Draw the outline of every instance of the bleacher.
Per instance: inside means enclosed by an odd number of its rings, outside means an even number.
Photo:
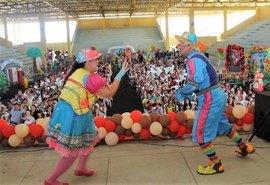
[[[0,46],[0,63],[1,63],[8,59],[16,59],[20,61],[22,61],[23,64],[31,71],[33,67],[33,59],[25,55],[18,52],[17,49],[8,47],[1,45]]]
[[[134,50],[141,49],[146,49],[150,46],[154,45],[159,48],[163,50],[164,48],[164,42],[158,27],[135,27],[130,28],[121,28],[87,29],[77,29],[74,39],[73,48],[72,52],[75,54],[82,48],[87,48],[93,45],[99,50],[106,53],[109,48],[115,46],[127,45],[131,45],[136,49]]]
[[[216,43],[211,46],[207,49],[207,51],[210,55],[210,59],[213,63],[215,65],[224,65],[217,61],[219,60],[218,59],[217,48],[221,48],[226,49],[227,45],[232,44],[230,45],[236,44],[241,46],[245,48],[245,51],[252,47],[253,46],[261,46],[270,47],[270,36],[269,32],[270,28],[270,19],[266,19],[268,20],[264,20],[255,22],[249,26],[242,30],[230,36],[224,40]]]

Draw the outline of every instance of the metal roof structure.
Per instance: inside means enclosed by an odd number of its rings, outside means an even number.
[[[136,16],[155,16],[163,14],[167,10],[175,13],[183,11],[187,11],[190,9],[198,9],[202,10],[207,9],[221,9],[228,8],[233,9],[238,8],[249,9],[261,6],[270,5],[270,0],[0,0],[0,18],[5,17],[9,19],[20,19],[34,17],[42,14],[46,19],[59,18],[64,18],[68,16],[75,19],[81,18],[102,17]]]

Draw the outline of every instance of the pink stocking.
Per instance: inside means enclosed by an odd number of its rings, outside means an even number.
[[[80,156],[78,166],[75,172],[75,175],[80,176],[92,176],[94,173],[94,171],[90,170],[89,171],[87,167],[87,163],[89,155],[89,154],[85,155],[82,155]]]
[[[57,180],[65,171],[69,169],[69,168],[73,163],[75,161],[76,157],[62,157],[58,163],[56,167],[52,173],[46,180],[46,182],[47,182],[51,185],[61,185],[64,183],[62,183]]]

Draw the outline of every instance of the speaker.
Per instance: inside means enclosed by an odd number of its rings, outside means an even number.
[[[255,94],[255,106],[254,123],[254,127],[253,134],[261,138],[270,142],[270,91],[263,91]]]

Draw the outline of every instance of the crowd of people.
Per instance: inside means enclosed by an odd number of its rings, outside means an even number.
[[[128,73],[130,85],[136,88],[137,95],[141,98],[143,107],[145,113],[158,112],[161,114],[167,114],[170,112],[184,111],[189,109],[197,111],[197,101],[195,93],[182,101],[176,101],[175,92],[179,87],[185,86],[187,74],[185,67],[185,58],[179,54],[178,49],[171,49],[167,51],[157,50],[150,60],[147,56],[147,52],[143,50],[139,50],[131,55],[131,61],[133,66]],[[64,75],[75,58],[71,60],[66,57],[66,54],[60,55],[55,59],[53,67],[47,75],[31,84],[29,88],[24,90],[19,90],[17,94],[5,104],[0,103],[1,112],[0,113],[1,118],[7,120],[13,124],[24,123],[29,124],[40,118],[49,117],[51,116],[61,90]],[[249,105],[254,105],[255,98],[255,94],[253,90],[252,81],[245,84],[241,84],[231,83],[229,79],[223,76],[219,81],[226,94],[227,98],[227,105],[233,106],[239,104],[246,106]],[[107,55],[107,58],[100,64],[98,72],[107,79],[107,83],[110,84],[112,80],[113,71],[115,72],[119,70],[123,61],[127,59],[123,51],[115,55]],[[108,107],[112,107],[113,98],[99,98],[95,104],[93,115],[98,116],[106,117]]]

